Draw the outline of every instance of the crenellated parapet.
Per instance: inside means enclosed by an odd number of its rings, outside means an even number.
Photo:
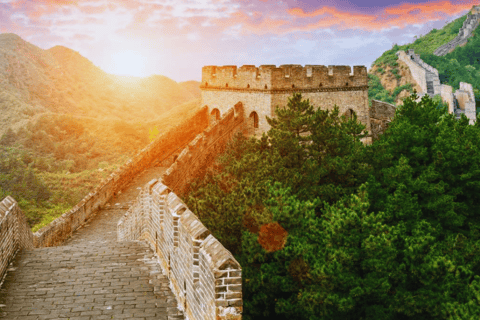
[[[440,56],[444,56],[449,53],[453,51],[456,47],[465,45],[470,37],[473,35],[473,31],[477,28],[480,22],[480,6],[473,6],[462,26],[459,31],[457,36],[449,42],[437,48],[434,52],[435,55]]]
[[[281,65],[279,68],[274,65],[262,65],[258,67],[251,65],[245,65],[241,67],[233,66],[206,66],[202,68],[202,78],[201,89],[206,90],[210,89],[263,91],[280,90],[309,90],[323,88],[338,88],[361,87],[368,85],[367,70],[365,66],[354,66],[353,69],[349,66],[338,66],[308,65],[304,66],[291,64],[293,65]]]
[[[135,203],[118,223],[118,241],[135,240],[143,240],[150,246],[155,253],[165,276],[169,279],[171,289],[175,296],[178,303],[178,307],[189,320],[241,320],[243,308],[242,291],[242,270],[240,265],[233,256],[211,233],[198,218],[169,187],[155,179],[145,185]]]
[[[8,268],[10,263],[15,257],[19,250],[24,249],[33,249],[33,233],[28,225],[26,217],[16,202],[11,196],[8,196],[0,202],[0,286],[4,275]]]

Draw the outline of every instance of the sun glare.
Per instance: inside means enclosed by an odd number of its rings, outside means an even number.
[[[147,72],[146,59],[143,55],[136,51],[130,50],[125,51],[121,51],[116,53],[111,56],[111,65],[110,72],[116,75],[134,76],[143,77],[147,76]]]

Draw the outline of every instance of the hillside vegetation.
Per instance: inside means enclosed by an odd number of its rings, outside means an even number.
[[[192,115],[200,106],[199,82],[194,81],[178,83],[164,76],[152,76],[147,78],[119,77],[107,74],[76,52],[67,48],[58,46],[45,51],[12,34],[0,34],[0,155],[0,199],[10,194],[19,202],[27,217],[30,224],[35,230],[51,221],[73,206],[91,191],[114,170],[160,134]]]
[[[472,84],[476,98],[477,107],[480,107],[480,53],[478,50],[480,42],[480,34],[476,30],[464,47],[458,47],[452,52],[442,57],[438,57],[432,54],[438,47],[448,42],[457,36],[458,32],[466,19],[467,14],[446,25],[440,30],[434,29],[427,34],[417,39],[412,43],[400,46],[395,44],[391,49],[386,51],[372,64],[372,68],[369,71],[369,80],[371,85],[369,89],[369,98],[394,103],[398,101],[398,95],[404,90],[403,96],[407,96],[413,92],[413,82],[410,89],[405,83],[403,89],[400,84],[402,71],[399,62],[395,53],[400,50],[414,49],[415,53],[419,54],[424,61],[438,70],[441,83],[451,85],[454,91],[459,88],[459,82],[467,82]],[[392,90],[385,90],[385,87],[390,81]]]
[[[186,102],[199,98],[199,94],[193,89],[198,82],[188,82],[180,84],[166,77],[156,75],[144,78],[108,75],[77,52],[62,46],[57,46],[47,50],[43,50],[23,40],[15,34],[0,34],[0,111],[0,135],[9,127],[19,129],[34,115],[47,112],[114,120],[135,121],[147,121],[155,119],[172,108]]]

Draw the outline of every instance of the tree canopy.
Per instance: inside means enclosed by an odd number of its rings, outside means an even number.
[[[268,119],[272,129],[258,140],[237,136],[207,175],[193,185],[186,202],[212,232],[235,256],[243,268],[244,319],[477,319],[480,315],[480,246],[478,197],[480,185],[480,124],[470,125],[464,115],[459,121],[427,96],[415,103],[416,95],[406,99],[403,106],[397,108],[395,117],[379,140],[366,146],[360,142],[364,128],[355,117],[351,119],[339,115],[338,108],[326,111],[315,108],[295,93],[285,108],[279,108],[274,119]]]

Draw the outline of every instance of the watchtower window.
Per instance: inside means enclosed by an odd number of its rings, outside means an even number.
[[[267,85],[265,84],[264,88],[267,89]]]
[[[295,86],[296,85],[292,84],[292,88],[295,88]]]
[[[348,82],[346,82],[345,85],[348,86]]]
[[[249,117],[250,123],[251,126],[255,129],[259,127],[258,115],[254,110],[250,115]]]
[[[212,123],[219,120],[220,118],[220,111],[216,108],[212,110],[210,116],[210,123]]]
[[[321,83],[320,82],[319,87],[322,87],[324,85]]]
[[[225,86],[228,88],[228,84],[227,82]]]
[[[250,88],[250,86],[251,85],[247,84],[247,88]]]
[[[205,87],[208,87],[208,82],[206,82],[205,85]]]
[[[347,119],[348,120],[352,119],[355,113],[352,109],[348,109],[347,112],[346,110],[344,114],[343,114]]]

